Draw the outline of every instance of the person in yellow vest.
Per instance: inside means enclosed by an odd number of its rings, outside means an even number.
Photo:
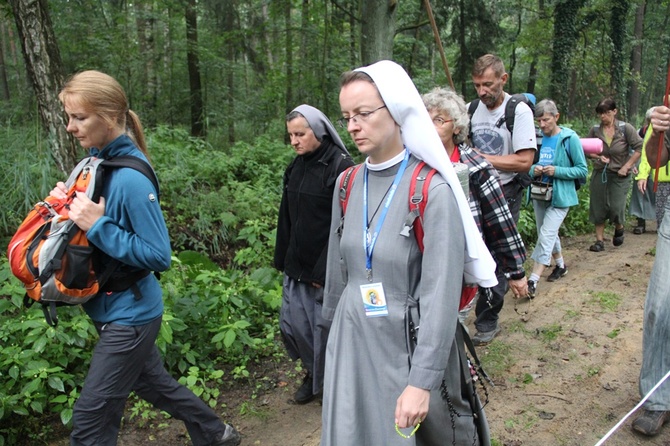
[[[658,177],[658,184],[655,196],[655,208],[657,228],[660,227],[665,211],[665,205],[670,194],[670,169],[668,164],[659,168]],[[649,163],[645,150],[643,149],[639,168],[639,172],[635,179],[636,181],[638,190],[644,195],[648,188],[651,187],[656,176],[655,171]],[[650,129],[648,129],[644,140],[644,148],[646,149],[647,143],[651,135]],[[666,147],[670,147],[670,137],[666,131],[664,143]],[[652,146],[651,150],[656,150]]]

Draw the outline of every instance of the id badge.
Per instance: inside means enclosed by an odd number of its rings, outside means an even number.
[[[388,309],[383,287],[381,282],[376,283],[360,285],[360,289],[365,311],[366,317],[373,317],[388,316]]]

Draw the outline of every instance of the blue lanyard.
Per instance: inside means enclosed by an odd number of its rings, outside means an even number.
[[[409,151],[405,148],[405,155],[384,203],[384,206],[382,210],[374,232],[370,238],[369,234],[368,211],[368,169],[364,164],[364,179],[363,202],[363,243],[366,254],[366,270],[368,280],[372,281],[372,257],[375,244],[380,231],[385,219],[393,197],[401,180],[408,163],[409,157]]]

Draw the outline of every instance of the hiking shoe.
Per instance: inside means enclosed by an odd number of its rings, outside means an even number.
[[[219,439],[213,442],[210,446],[238,446],[241,442],[241,438],[239,433],[234,427],[230,425],[226,425],[225,430],[223,436]]]
[[[567,266],[565,264],[563,268],[558,267],[557,265],[547,279],[548,282],[553,282],[565,276],[568,272]]]
[[[490,331],[484,332],[477,331],[475,335],[472,338],[473,344],[476,346],[485,345],[491,342],[494,338],[502,329],[496,324],[496,328]]]
[[[313,394],[313,380],[311,374],[307,374],[304,379],[302,385],[299,387],[294,396],[294,402],[298,404],[306,404],[310,402],[317,396]]]
[[[639,235],[644,233],[646,229],[646,224],[645,220],[641,218],[637,218],[637,224],[634,228],[633,231],[634,234]]]
[[[600,240],[597,240],[594,244],[590,246],[589,250],[593,252],[600,252],[604,251],[604,242]]]
[[[632,425],[632,429],[647,436],[653,436],[657,435],[668,418],[670,412],[666,411],[654,411],[645,409],[641,415],[636,418]]]
[[[615,229],[615,231],[613,239],[613,245],[616,246],[621,246],[624,242],[624,228],[619,228],[621,229]]]
[[[532,300],[533,299],[535,298],[537,285],[535,281],[530,280],[529,279],[527,283],[528,285],[528,298]]]

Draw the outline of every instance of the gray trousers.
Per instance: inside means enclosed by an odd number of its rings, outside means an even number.
[[[225,425],[212,409],[187,388],[177,382],[165,369],[155,342],[161,323],[162,317],[142,326],[127,326],[115,324],[95,324],[100,338],[94,350],[90,366],[81,394],[74,407],[73,422],[74,426],[70,439],[71,446],[113,446],[117,444],[117,437],[126,401],[131,391],[157,408],[184,422],[194,445],[205,446],[224,435]]]
[[[294,360],[301,359],[303,365],[313,378],[313,393],[317,394],[322,391],[323,385],[325,362],[325,351],[331,322],[322,318],[323,289],[292,279],[284,274],[282,304],[280,312],[280,330],[289,356]]]
[[[639,389],[642,396],[646,395],[663,377],[670,369],[670,317],[670,219],[664,218],[658,231],[655,260],[651,275],[645,303],[643,333],[643,360],[640,376]],[[665,411],[670,411],[670,378],[655,391],[643,406],[648,410]],[[668,209],[666,205],[666,213]]]

